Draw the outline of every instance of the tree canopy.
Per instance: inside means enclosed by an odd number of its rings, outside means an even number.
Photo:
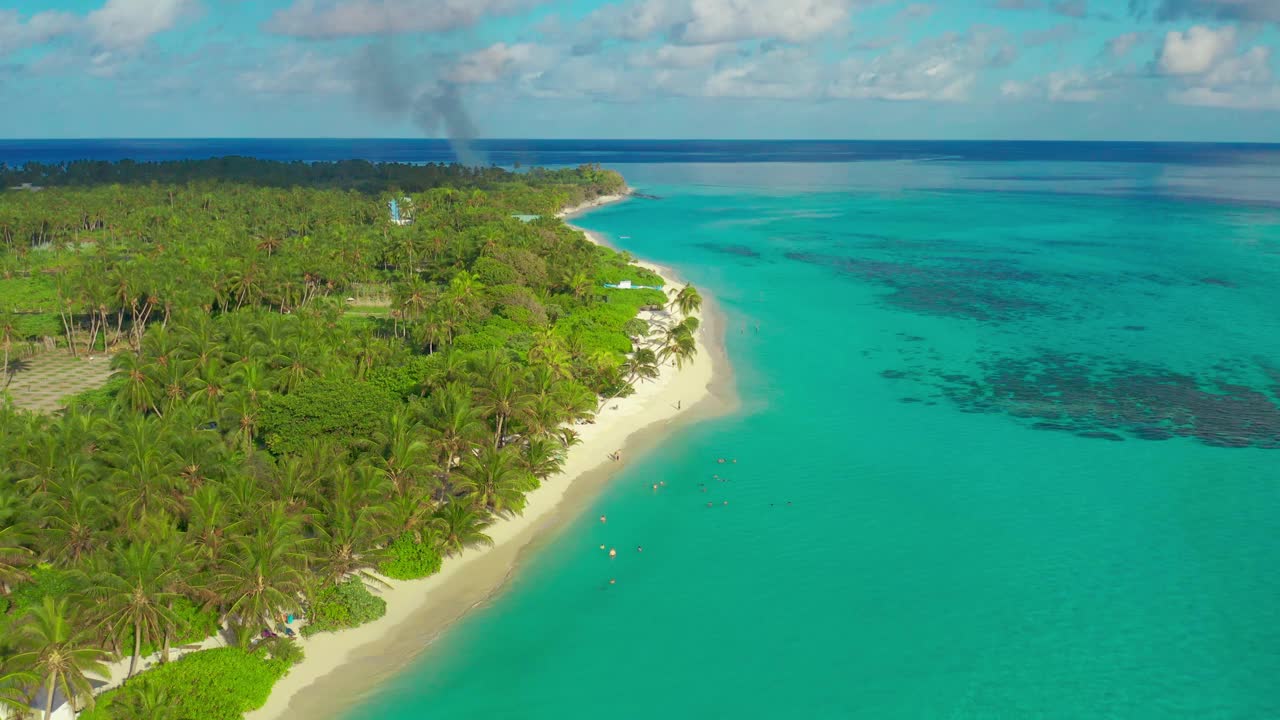
[[[162,655],[221,626],[247,653],[287,615],[319,610],[328,629],[366,621],[382,613],[360,584],[378,582],[375,572],[410,578],[437,571],[441,558],[489,541],[485,527],[524,508],[524,495],[560,471],[578,423],[590,420],[600,403],[655,375],[660,359],[683,362],[692,351],[691,328],[651,332],[638,311],[670,302],[662,291],[605,289],[620,278],[655,286],[662,280],[612,250],[596,246],[554,217],[556,210],[623,187],[620,175],[594,167],[515,174],[492,168],[279,163],[229,158],[178,163],[78,163],[1,170],[4,183],[35,182],[44,190],[0,192],[0,316],[8,380],[10,354],[39,362],[42,353],[110,356],[114,375],[105,387],[73,397],[54,415],[0,403],[0,697],[23,705],[54,686],[81,707],[91,700],[83,674],[100,672],[102,659]],[[145,671],[93,717],[117,717],[161,706],[179,690],[162,682],[200,664],[184,660],[165,673]],[[271,662],[218,655],[219,672],[250,672],[250,683],[274,682],[295,652],[277,644]],[[390,223],[386,201],[406,197],[411,224]],[[513,214],[542,215],[526,224]]]

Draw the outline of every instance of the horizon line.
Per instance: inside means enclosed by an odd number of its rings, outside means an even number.
[[[671,142],[682,143],[710,142],[723,143],[1011,143],[1195,145],[1254,145],[1271,146],[1280,145],[1280,141],[1234,140],[1146,140],[1124,139],[1087,140],[1077,139],[995,139],[956,138],[950,139],[896,138],[891,139],[847,138],[787,138],[783,139],[747,138],[546,138],[524,137],[489,137],[471,139],[464,142],[603,142],[636,143]],[[115,136],[35,138],[0,138],[0,143],[27,142],[74,142],[97,141],[134,142],[226,141],[366,141],[433,142],[450,143],[452,139],[435,137],[285,136],[233,136],[135,137]]]

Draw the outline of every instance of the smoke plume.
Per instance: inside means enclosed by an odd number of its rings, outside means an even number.
[[[416,71],[386,45],[371,45],[358,55],[352,67],[352,79],[362,105],[399,120],[407,116],[425,133],[431,136],[442,130],[460,164],[479,167],[485,164],[484,158],[471,146],[477,135],[476,126],[468,114],[457,84],[439,77],[425,86],[414,81],[422,75],[421,71]],[[452,65],[451,58],[437,59],[439,66]]]

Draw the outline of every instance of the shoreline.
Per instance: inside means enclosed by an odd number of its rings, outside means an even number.
[[[582,442],[569,451],[563,471],[528,495],[525,514],[497,521],[488,530],[494,546],[469,549],[446,560],[440,573],[423,580],[391,582],[390,587],[373,590],[388,601],[385,617],[358,628],[317,635],[301,642],[307,658],[277,683],[263,707],[246,714],[246,720],[310,720],[336,717],[375,691],[380,684],[414,661],[458,620],[499,593],[517,571],[525,555],[550,542],[591,504],[612,477],[625,468],[632,458],[656,447],[674,428],[725,414],[736,406],[724,340],[725,323],[713,300],[706,297],[696,338],[698,353],[694,361],[680,371],[666,364],[657,380],[638,384],[634,395],[611,401],[599,412],[595,423],[578,427]],[[630,188],[624,194],[603,196],[556,214],[563,220],[629,198]],[[669,287],[684,284],[669,268],[641,261],[634,262],[659,274]],[[599,236],[570,224],[592,243],[608,246]],[[621,448],[623,461],[615,463],[608,455]]]

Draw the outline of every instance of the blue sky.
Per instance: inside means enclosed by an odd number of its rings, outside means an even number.
[[[0,17],[0,137],[434,137],[467,125],[481,137],[732,138],[956,138],[1280,141],[1280,0],[448,0],[6,0]]]

